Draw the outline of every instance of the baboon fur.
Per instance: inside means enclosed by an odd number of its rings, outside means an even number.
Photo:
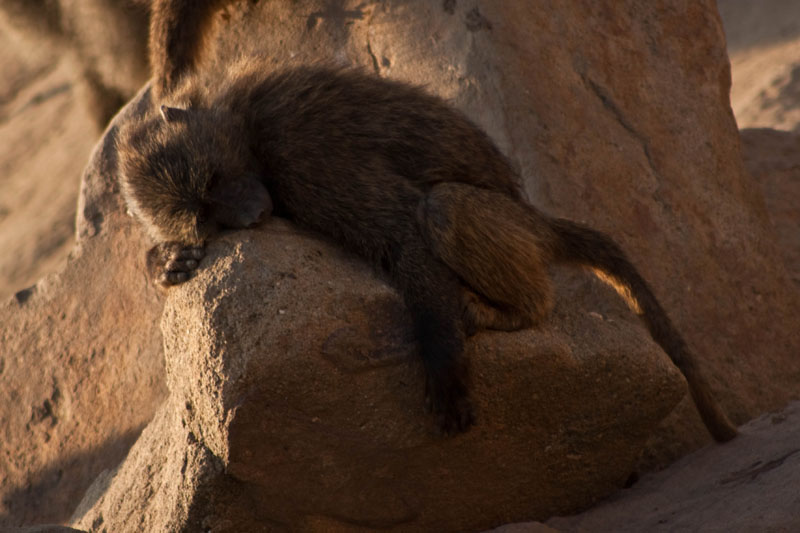
[[[606,235],[566,220],[550,218],[523,200],[517,187],[518,175],[486,134],[457,110],[419,88],[355,70],[305,66],[271,72],[256,59],[232,64],[220,83],[205,88],[191,72],[212,12],[226,2],[157,1],[154,5],[151,40],[156,105],[150,114],[127,125],[118,140],[123,190],[129,207],[159,243],[148,255],[153,276],[165,286],[186,281],[202,257],[204,243],[218,227],[248,227],[273,211],[329,238],[387,272],[411,312],[426,373],[426,402],[445,434],[465,430],[475,422],[468,395],[468,366],[462,353],[466,336],[479,328],[511,330],[532,326],[543,319],[553,307],[553,291],[546,267],[553,262],[568,262],[596,269],[622,288],[654,337],[683,372],[704,421],[715,439],[725,442],[737,433],[719,407],[685,344],[645,282],[617,245]]]

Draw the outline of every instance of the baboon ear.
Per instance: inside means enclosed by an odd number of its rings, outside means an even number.
[[[257,176],[248,174],[228,181],[224,180],[218,181],[209,192],[210,200],[214,213],[214,217],[222,226],[230,228],[245,228],[253,225],[263,218],[267,217],[272,211],[273,205],[270,194]]]
[[[160,113],[165,122],[169,123],[181,121],[185,119],[188,114],[187,110],[175,107],[171,107],[164,105],[160,105]]]

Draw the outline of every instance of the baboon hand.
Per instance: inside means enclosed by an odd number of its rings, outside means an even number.
[[[147,269],[151,280],[165,288],[185,282],[191,278],[205,254],[204,247],[187,246],[179,242],[165,242],[157,245],[147,252]]]
[[[450,371],[433,375],[429,374],[426,380],[425,406],[427,411],[435,416],[437,425],[443,435],[454,435],[468,430],[476,421],[466,385],[459,372]]]

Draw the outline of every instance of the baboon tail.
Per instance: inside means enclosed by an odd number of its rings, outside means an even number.
[[[152,3],[149,41],[150,61],[153,77],[153,88],[157,101],[177,87],[182,77],[195,66],[213,25],[215,13],[236,0],[156,0]]]
[[[593,269],[600,279],[612,285],[643,320],[655,341],[661,346],[684,375],[695,403],[708,430],[718,442],[728,441],[737,435],[737,431],[712,396],[710,387],[683,339],[653,294],[650,288],[617,244],[606,235],[576,223],[563,219],[550,219],[550,226],[556,236],[552,251],[555,260],[576,264]]]

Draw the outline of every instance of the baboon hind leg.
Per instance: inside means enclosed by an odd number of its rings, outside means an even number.
[[[426,409],[433,413],[442,432],[448,435],[464,431],[474,424],[474,415],[469,398],[469,387],[468,365],[463,353],[465,333],[459,310],[460,284],[455,275],[435,258],[417,235],[409,235],[403,244],[392,273],[394,280],[402,292],[407,307],[412,315],[426,377]]]
[[[462,295],[463,311],[465,326],[468,335],[473,335],[480,329],[487,329],[503,331],[515,331],[532,327],[538,322],[540,317],[535,317],[530,313],[513,307],[505,306],[501,307],[494,305],[479,294],[465,287]]]
[[[423,235],[434,254],[460,277],[471,292],[463,297],[464,312],[468,329],[476,327],[503,330],[514,330],[529,327],[543,320],[552,309],[554,300],[552,283],[546,267],[551,258],[548,241],[549,233],[546,227],[538,227],[532,221],[531,208],[505,194],[459,183],[443,183],[436,186],[420,201],[417,212],[417,221]]]

